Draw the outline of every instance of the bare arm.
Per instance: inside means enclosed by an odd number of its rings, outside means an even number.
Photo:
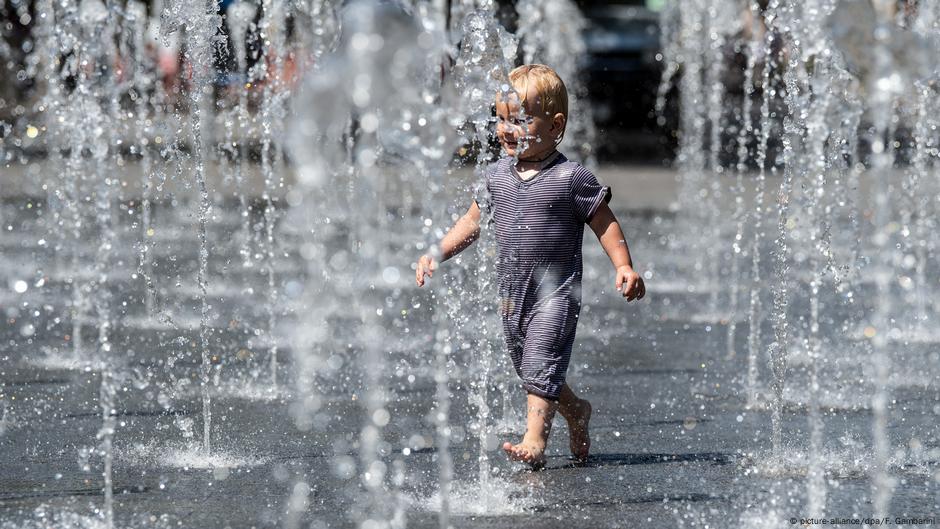
[[[479,238],[480,230],[479,224],[480,216],[480,210],[475,200],[466,212],[447,233],[440,243],[440,262],[445,261],[458,254]],[[431,255],[425,254],[419,258],[416,270],[416,283],[419,287],[424,285],[424,276],[433,277],[433,271],[437,268],[437,263]]]
[[[442,240],[440,244],[441,250],[441,262],[445,261],[458,254],[478,239],[480,232],[479,224],[481,213],[476,201],[473,201],[467,212],[459,219]]]
[[[615,286],[629,301],[642,298],[645,294],[645,285],[641,276],[633,270],[633,264],[629,249],[619,223],[607,204],[603,202],[592,217],[589,224],[609,257],[616,271]]]

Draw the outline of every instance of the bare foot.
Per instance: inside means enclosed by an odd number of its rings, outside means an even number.
[[[531,393],[527,397],[527,425],[526,432],[521,442],[515,445],[508,442],[504,443],[503,449],[512,460],[528,463],[535,471],[544,467],[546,461],[545,450],[551,427],[552,420],[557,409],[557,403]]]
[[[527,432],[521,442],[515,445],[508,442],[504,443],[503,448],[511,460],[528,463],[534,470],[538,470],[544,467],[546,461],[544,453],[545,451],[545,443],[530,438]]]
[[[587,460],[589,454],[591,442],[589,432],[589,423],[592,412],[592,407],[589,401],[585,399],[580,399],[579,403],[575,406],[571,406],[571,412],[567,418],[570,435],[570,450],[575,459],[582,462]]]

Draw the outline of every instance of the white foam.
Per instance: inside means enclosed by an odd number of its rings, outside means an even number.
[[[243,378],[239,377],[228,380],[221,380],[218,385],[210,385],[209,392],[214,397],[266,402],[277,401],[289,401],[293,399],[293,394],[285,384],[281,384],[275,387],[269,383],[249,378]],[[200,384],[192,384],[182,388],[175,388],[174,398],[182,398],[200,396],[202,390]]]
[[[294,399],[292,393],[282,384],[275,387],[268,383],[264,383],[250,379],[231,379],[233,380],[222,381],[218,387],[212,388],[212,392],[213,396],[254,401],[282,401]]]
[[[859,478],[868,476],[874,462],[871,448],[856,440],[842,438],[843,447],[834,449],[830,448],[823,449],[819,457],[826,475],[836,478]],[[741,458],[741,464],[745,473],[769,477],[803,477],[809,473],[809,454],[806,450],[787,448],[778,457],[768,453]],[[929,476],[931,472],[931,458],[936,457],[937,453],[930,452],[922,453],[911,451],[899,451],[888,462],[889,472],[907,475],[918,475]]]
[[[139,315],[128,315],[121,319],[121,325],[127,328],[143,330],[172,330],[176,329],[187,330],[194,330],[199,328],[200,321],[199,317],[187,315],[175,315],[166,320],[166,316],[157,315],[153,316]]]
[[[28,520],[8,521],[0,521],[0,529],[107,529],[107,524],[103,516],[98,513],[80,513],[72,511],[58,511],[47,505],[40,505],[33,510],[33,518]],[[133,515],[133,519],[128,523],[127,527],[145,527],[159,529],[178,527],[178,525],[172,522],[168,515],[153,515],[146,513],[138,513]]]
[[[68,511],[60,512],[50,511],[43,505],[34,510],[34,519],[14,522],[6,521],[0,524],[0,529],[107,529],[107,525],[104,519],[98,516],[77,513]]]
[[[72,349],[68,348],[64,351],[54,351],[50,349],[44,349],[43,355],[27,355],[26,362],[37,367],[56,370],[95,371],[100,370],[106,367],[107,363],[93,356],[99,352],[83,351],[76,352]]]
[[[819,407],[823,412],[869,410],[872,404],[871,392],[858,390],[859,386],[854,384],[849,374],[841,375],[824,373],[819,377],[825,383],[817,397]],[[888,388],[918,388],[929,389],[937,386],[937,384],[930,372],[923,370],[918,372],[892,373],[885,381]],[[786,410],[805,412],[808,406],[808,388],[803,382],[788,380],[783,393],[783,405]],[[747,409],[767,411],[774,408],[774,396],[768,387],[761,387],[756,390],[757,400],[749,405]]]
[[[501,479],[497,477],[491,477],[486,484],[481,484],[477,481],[467,482],[454,481],[451,485],[451,492],[449,498],[449,507],[451,515],[481,516],[500,516],[530,513],[538,504],[528,487]],[[440,491],[436,491],[432,496],[415,502],[419,509],[430,512],[441,512],[441,500]]]
[[[252,467],[266,463],[268,458],[235,453],[216,448],[209,453],[205,453],[200,445],[193,443],[182,445],[159,445],[155,442],[150,443],[138,443],[131,446],[115,449],[115,457],[119,460],[132,465],[153,465],[189,469],[206,469]]]

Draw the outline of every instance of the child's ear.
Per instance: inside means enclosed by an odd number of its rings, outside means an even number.
[[[561,113],[556,113],[552,120],[552,125],[551,132],[556,139],[559,139],[563,134],[565,130],[566,124],[566,117]]]

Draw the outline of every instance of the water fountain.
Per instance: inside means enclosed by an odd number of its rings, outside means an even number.
[[[473,186],[471,196],[480,196],[485,168],[493,160],[486,148],[491,133],[493,94],[505,93],[508,85],[508,72],[517,47],[517,41],[501,28],[491,13],[483,8],[468,14],[464,20],[460,54],[455,65],[454,82],[456,91],[474,94],[461,103],[466,122],[473,125],[467,141],[477,141],[480,149],[475,161],[474,173],[476,181]],[[463,341],[469,342],[479,355],[478,379],[473,383],[472,403],[477,408],[478,462],[477,485],[484,490],[491,490],[493,470],[489,454],[499,446],[491,422],[493,371],[497,350],[494,346],[494,336],[488,332],[468,332],[461,328]],[[488,299],[494,299],[494,284],[486,271],[493,270],[494,241],[488,235],[488,212],[483,212],[481,218],[481,239],[476,248],[474,258],[481,266],[471,279],[473,285],[468,293],[470,303],[486,304]],[[448,307],[451,318],[456,321],[463,321],[465,327],[472,328],[481,323],[479,317],[488,328],[498,328],[491,309],[485,309],[474,318],[460,315],[465,305],[452,300]],[[503,395],[504,403],[510,399]]]
[[[751,284],[746,388],[749,408],[760,408],[759,357],[769,356],[772,419],[770,472],[782,472],[790,465],[783,453],[794,449],[806,453],[806,506],[812,517],[822,517],[828,509],[824,458],[826,418],[834,415],[829,395],[841,391],[840,349],[859,351],[854,361],[870,364],[872,400],[859,404],[871,410],[873,431],[870,475],[876,515],[887,515],[894,484],[887,416],[890,358],[898,354],[895,343],[904,340],[893,322],[899,317],[895,273],[902,258],[895,253],[898,214],[908,226],[914,216],[925,215],[913,190],[909,210],[889,196],[898,174],[893,168],[902,163],[899,122],[890,118],[896,109],[913,108],[916,116],[925,100],[908,96],[917,79],[933,76],[935,66],[918,62],[930,45],[898,27],[892,6],[885,3],[823,1],[798,3],[773,0],[749,6],[751,21],[763,20],[767,27],[761,48],[751,36],[745,84],[752,82],[757,50],[766,55],[761,86],[761,119],[759,128],[750,129],[751,93],[746,87],[738,139],[738,174],[744,174],[750,134],[757,141],[755,199],[751,212]],[[700,32],[673,30],[671,76],[681,67],[684,115],[681,163],[684,186],[701,189],[700,177],[718,161],[702,161],[706,139],[705,116],[721,102],[697,100],[701,71],[716,59],[698,51]],[[763,246],[764,199],[768,162],[771,174],[781,172],[777,203],[775,248],[770,252]],[[794,405],[807,410],[808,446],[795,448],[785,432],[787,409]],[[681,28],[698,28],[709,15],[708,6],[697,4],[681,14]],[[772,312],[763,312],[762,265],[773,260]],[[932,133],[914,130],[913,171],[921,170],[923,144],[932,144]],[[782,120],[782,149],[777,159],[768,158],[768,139]],[[767,317],[773,329],[773,343],[762,344],[761,327]],[[908,61],[892,55],[904,42],[915,50]],[[871,178],[871,204],[859,190],[862,175]],[[781,93],[787,109],[774,117],[769,110]],[[853,307],[845,324],[835,312],[839,305]],[[868,207],[873,207],[870,242],[867,223],[860,221]],[[868,348],[855,342],[861,333],[869,342],[872,356],[864,358]],[[846,223],[852,228],[847,238],[835,230]],[[870,258],[875,267],[863,275],[861,266]],[[739,226],[733,243],[737,246],[745,234]],[[728,351],[733,351],[734,331],[728,331]],[[916,238],[910,251],[927,243]],[[874,280],[874,290],[864,278],[868,273]],[[828,380],[823,372],[840,374]],[[861,119],[857,107],[867,109]],[[917,12],[928,17],[929,8]]]
[[[248,89],[238,90],[238,99],[234,109],[233,124],[237,122],[237,127],[233,126],[227,128],[226,145],[238,145],[233,154],[237,159],[232,168],[242,223],[242,232],[239,237],[240,241],[239,252],[242,258],[244,267],[251,267],[251,214],[248,202],[249,195],[245,183],[245,165],[247,161],[247,142],[250,119],[248,105]],[[247,63],[250,43],[247,39],[249,27],[253,26],[258,10],[257,5],[247,2],[239,2],[231,5],[227,13],[227,18],[230,34],[230,40],[234,49],[238,74],[243,75],[245,87],[254,81]],[[233,135],[235,130],[239,130],[240,138],[236,141]]]
[[[399,293],[378,285],[397,282],[399,270],[380,259],[390,238],[408,226],[399,213],[416,186],[403,172],[415,166],[418,175],[427,177],[446,166],[453,139],[451,117],[438,105],[450,103],[433,80],[443,41],[432,22],[420,29],[402,9],[357,1],[344,9],[339,47],[314,71],[295,104],[300,118],[295,129],[293,149],[299,164],[299,177],[305,200],[316,200],[323,207],[308,223],[323,228],[307,235],[311,245],[321,250],[309,256],[310,275],[324,277],[326,283],[312,295],[348,301],[347,332],[332,335],[297,355],[317,354],[321,350],[351,348],[363,363],[362,400],[365,422],[358,435],[360,472],[364,493],[352,516],[363,526],[396,525],[396,494],[390,494],[385,485],[390,469],[388,444],[382,432],[391,420],[385,376],[388,335],[382,317],[385,310],[393,314],[403,309]],[[446,334],[431,334],[436,360],[438,438],[446,448],[448,407],[446,367],[440,365],[447,353]],[[324,251],[330,238],[340,238],[345,249],[339,257]],[[440,481],[446,491],[450,469],[445,455],[441,459]],[[335,315],[315,310],[311,322],[314,327]],[[395,86],[394,100],[386,88]],[[442,509],[441,520],[447,520],[446,509]],[[402,159],[414,166],[401,166]],[[346,193],[330,192],[338,187]],[[319,197],[329,197],[325,205]]]
[[[271,58],[265,72],[263,101],[260,116],[262,123],[261,167],[264,178],[264,191],[261,198],[264,203],[263,215],[265,228],[264,239],[264,249],[268,296],[266,305],[267,319],[267,344],[269,359],[270,381],[273,388],[277,389],[278,349],[277,341],[274,337],[278,296],[275,278],[276,255],[275,226],[277,221],[275,189],[283,186],[283,176],[279,166],[282,161],[283,155],[280,145],[273,137],[273,130],[283,130],[285,115],[285,100],[290,94],[285,77],[285,65],[286,35],[284,5],[269,0],[262,5],[264,14],[260,26],[260,37],[265,44],[262,52],[263,56]]]
[[[569,157],[592,169],[596,168],[597,162],[594,151],[598,139],[583,79],[584,66],[581,62],[586,58],[586,48],[582,34],[588,25],[587,21],[575,4],[566,0],[552,2],[542,2],[522,1],[515,7],[520,16],[516,34],[520,40],[523,53],[523,64],[538,63],[552,65],[561,78],[567,80],[570,120],[567,125],[565,134],[567,138],[564,148],[570,152]]]
[[[595,458],[581,466],[568,461],[563,441],[553,438],[547,472],[520,471],[494,450],[516,424],[520,395],[506,368],[493,300],[494,243],[486,229],[473,250],[444,265],[428,291],[411,289],[409,264],[429,251],[479,191],[483,170],[494,159],[492,103],[519,57],[554,65],[566,79],[578,79],[586,21],[571,1],[517,2],[515,35],[496,16],[509,5],[490,1],[237,1],[221,13],[216,3],[64,0],[0,5],[33,33],[28,44],[0,47],[6,63],[23,49],[22,77],[33,82],[20,112],[0,103],[0,158],[12,176],[0,182],[0,301],[0,453],[0,528],[258,525],[296,527],[514,526],[558,518],[558,523],[613,525],[637,511],[650,527],[766,526],[767,517],[846,515],[927,516],[937,484],[936,402],[935,251],[936,60],[937,8],[925,1],[896,13],[888,1],[669,1],[662,9],[664,75],[659,107],[677,84],[682,106],[677,208],[649,213],[621,210],[616,198],[629,170],[613,169],[615,203],[640,265],[656,272],[649,284],[669,284],[637,309],[614,304],[604,286],[609,265],[589,236],[585,248],[585,294],[574,373],[596,401]],[[564,149],[589,164],[596,143],[581,87],[571,81],[573,118]]]

